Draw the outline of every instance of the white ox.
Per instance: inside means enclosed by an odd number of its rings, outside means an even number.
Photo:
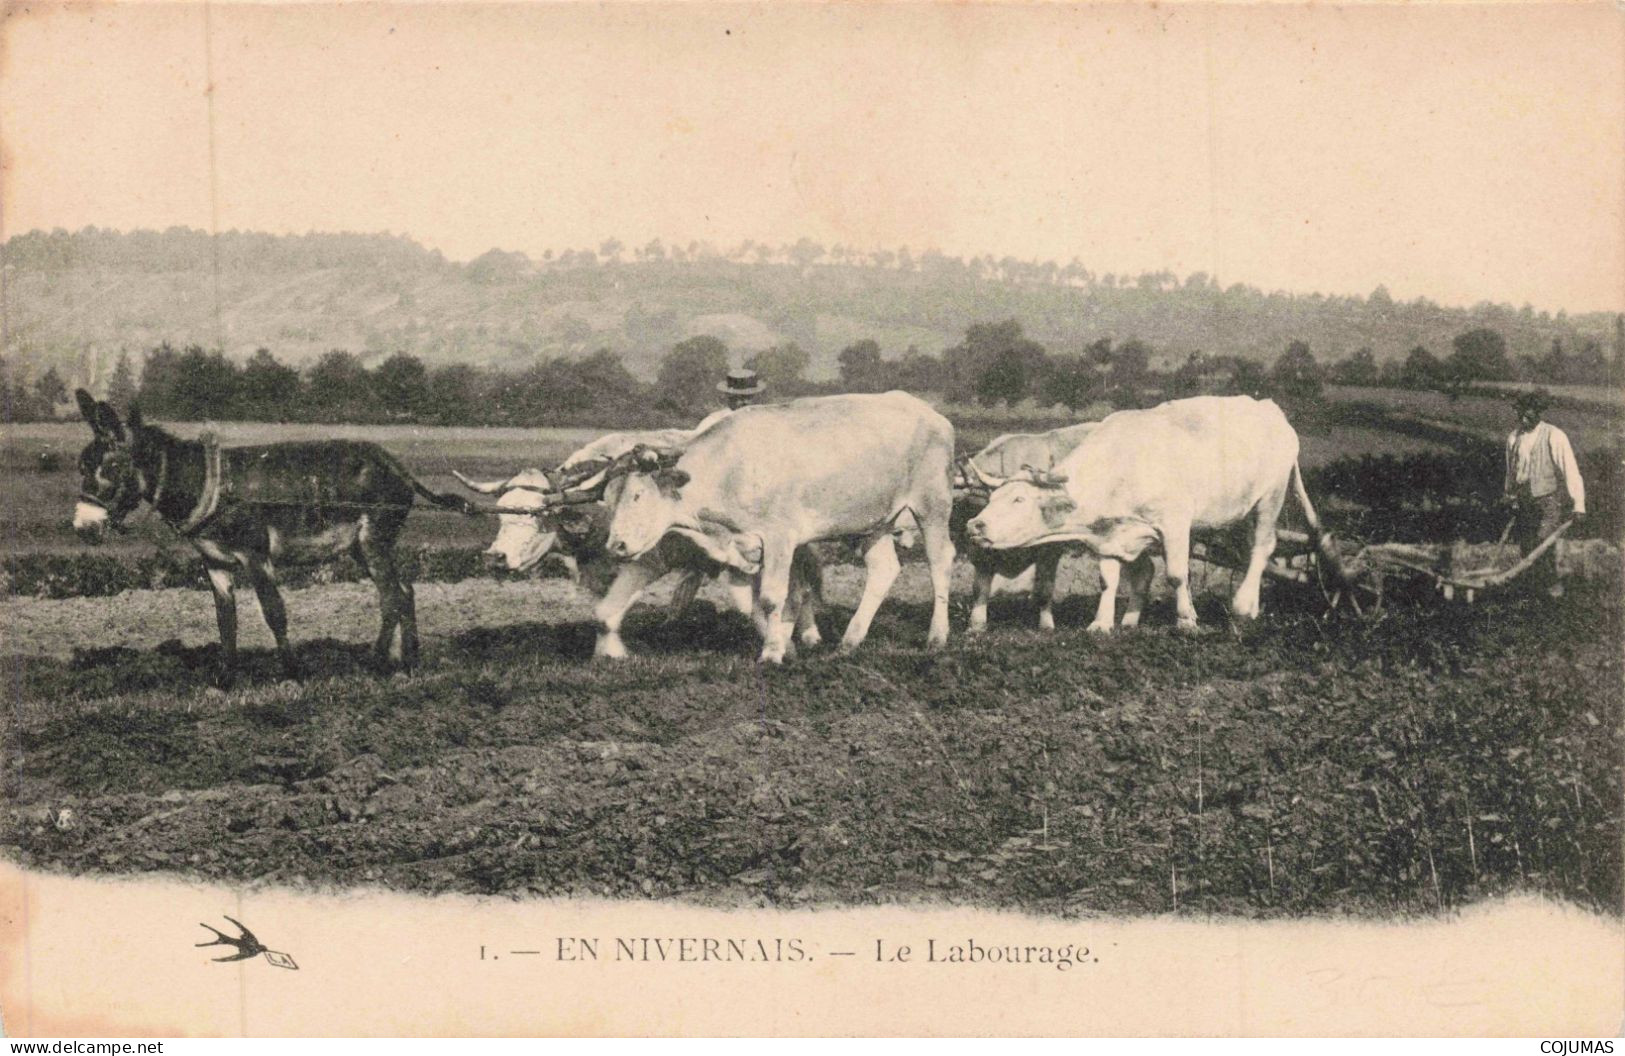
[[[559,475],[530,468],[502,481],[478,482],[454,472],[464,485],[483,494],[494,495],[500,509],[498,534],[484,555],[489,565],[523,573],[550,557],[564,562],[574,579],[601,597],[593,614],[599,628],[594,655],[619,659],[627,654],[619,632],[626,613],[648,587],[671,571],[681,573],[670,604],[673,618],[684,613],[705,578],[718,575],[725,580],[732,605],[748,617],[754,613],[753,583],[747,574],[719,563],[683,540],[671,539],[629,565],[610,556],[605,548],[608,514],[600,504],[554,505],[559,477],[575,467],[615,458],[640,445],[669,453],[688,441],[698,430],[666,430],[610,433],[575,451],[562,462]],[[811,551],[796,554],[793,582],[794,618],[800,641],[809,647],[821,641],[815,620],[821,589],[821,569]]]
[[[1091,630],[1105,632],[1113,627],[1117,586],[1122,564],[1128,564],[1129,598],[1122,625],[1136,625],[1152,574],[1150,548],[1162,548],[1181,628],[1192,629],[1197,622],[1187,580],[1192,529],[1220,528],[1253,517],[1252,545],[1247,571],[1233,598],[1232,612],[1241,619],[1258,616],[1261,574],[1276,544],[1276,522],[1289,487],[1298,498],[1325,569],[1334,575],[1340,572],[1335,551],[1324,534],[1301,481],[1298,436],[1274,402],[1249,398],[1204,396],[1170,402],[1147,410],[1120,411],[1105,418],[1050,474],[1033,474],[1003,483],[966,530],[975,545],[999,550],[1053,543],[1082,543],[1099,555],[1103,590]]]
[[[986,503],[986,491],[1029,469],[1049,471],[1099,425],[1095,422],[1088,422],[1040,433],[1002,435],[975,454],[960,461],[962,476],[956,480],[956,488],[966,489],[962,498],[956,498],[954,525],[961,527]],[[1053,601],[1059,559],[1077,544],[1058,544],[1002,550],[971,548],[969,556],[975,572],[975,595],[967,631],[973,634],[986,630],[988,600],[998,589],[1015,589],[1018,580],[1032,570],[1031,590],[1039,608],[1038,625],[1043,630],[1054,630]]]
[[[784,658],[790,633],[785,611],[793,553],[810,542],[860,536],[867,574],[863,596],[842,638],[843,650],[860,644],[899,571],[893,533],[901,518],[915,521],[930,568],[934,598],[927,644],[940,647],[947,639],[949,582],[954,549],[949,534],[954,429],[948,421],[920,399],[902,392],[811,398],[738,410],[689,442],[676,458],[657,468],[636,460],[608,483],[604,498],[611,511],[608,548],[628,561],[649,553],[671,534],[688,538],[727,564],[727,553],[760,555],[757,622],[764,639],[761,660],[776,663]]]

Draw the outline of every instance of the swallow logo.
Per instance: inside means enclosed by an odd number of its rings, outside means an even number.
[[[244,924],[226,915],[224,918],[237,928],[240,934],[236,937],[230,936],[207,924],[199,924],[215,935],[214,939],[193,945],[200,947],[223,945],[235,947],[238,952],[212,959],[217,962],[231,962],[249,959],[263,953],[267,962],[276,967],[297,970],[299,966],[289,954],[268,949]]]

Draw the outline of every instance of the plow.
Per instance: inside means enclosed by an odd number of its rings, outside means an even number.
[[[1277,550],[1265,567],[1265,575],[1272,580],[1316,588],[1324,601],[1328,618],[1343,611],[1367,619],[1381,613],[1386,596],[1401,592],[1414,596],[1416,589],[1431,590],[1448,601],[1471,603],[1510,586],[1558,543],[1574,522],[1571,517],[1528,553],[1512,564],[1503,564],[1512,523],[1504,531],[1488,564],[1466,566],[1458,546],[1437,544],[1371,543],[1332,537],[1338,556],[1338,569],[1329,568],[1318,558],[1309,533],[1286,529],[1277,530]],[[1239,571],[1247,566],[1246,552],[1222,536],[1193,541],[1192,556],[1213,565]]]

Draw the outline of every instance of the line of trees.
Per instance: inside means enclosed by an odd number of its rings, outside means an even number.
[[[644,426],[688,422],[718,406],[715,385],[734,360],[721,339],[702,335],[678,342],[665,353],[652,386],[631,374],[617,353],[605,349],[583,357],[542,358],[525,371],[486,370],[463,364],[430,368],[416,356],[399,352],[370,367],[347,350],[330,350],[302,371],[281,362],[265,347],[239,365],[213,349],[162,345],[147,354],[138,380],[128,355],[120,355],[106,396],[119,406],[138,401],[152,416],[176,420],[231,420],[479,425]],[[1294,340],[1271,364],[1234,356],[1192,354],[1176,369],[1155,370],[1156,351],[1142,340],[1101,338],[1077,349],[1050,352],[1013,320],[971,324],[960,341],[937,356],[912,348],[888,358],[875,340],[859,340],[840,351],[836,381],[809,381],[810,354],[790,342],[755,352],[742,361],[762,377],[774,397],[897,389],[934,394],[952,403],[989,407],[1027,403],[1076,412],[1098,403],[1127,408],[1202,393],[1268,396],[1298,404],[1319,400],[1323,385],[1392,386],[1460,392],[1477,383],[1534,377],[1544,381],[1608,380],[1608,365],[1595,347],[1569,357],[1559,345],[1538,361],[1521,363],[1509,358],[1504,338],[1483,327],[1459,335],[1443,359],[1418,346],[1403,361],[1378,364],[1368,348],[1324,366],[1306,343]],[[5,420],[24,421],[54,417],[67,402],[68,388],[53,368],[31,383],[0,366]]]

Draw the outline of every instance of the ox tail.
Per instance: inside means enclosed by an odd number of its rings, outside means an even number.
[[[469,500],[461,496],[447,493],[439,493],[431,490],[409,474],[408,478],[415,492],[438,507],[459,512],[470,517],[479,512],[476,506]]]
[[[1340,583],[1346,581],[1346,575],[1332,534],[1323,528],[1305,487],[1299,464],[1295,459],[1291,471],[1291,486],[1308,526],[1308,532],[1322,569],[1335,581]]]
[[[396,456],[380,447],[377,449],[387,464],[397,472],[411,487],[416,494],[426,499],[437,507],[462,513],[471,516],[479,513],[478,509],[470,500],[458,495],[438,493],[426,487],[404,466]]]

